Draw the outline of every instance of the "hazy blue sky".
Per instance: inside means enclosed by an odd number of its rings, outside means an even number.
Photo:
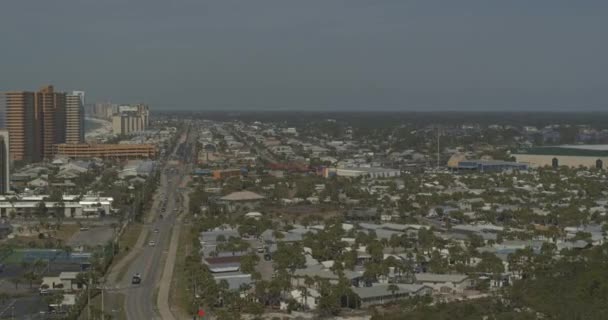
[[[81,89],[87,91],[88,101],[147,102],[155,109],[201,109],[292,109],[491,110],[517,109],[522,110],[600,110],[608,105],[608,1],[514,0],[442,0],[342,0],[244,0],[240,1],[222,0],[2,0],[0,7],[0,90],[33,89],[50,82],[63,90]]]

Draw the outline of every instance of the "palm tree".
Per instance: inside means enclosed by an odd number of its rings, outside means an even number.
[[[14,285],[15,283],[15,290],[18,290],[18,285],[22,283],[22,279],[19,277],[13,277],[15,278],[10,278],[9,281],[13,283]]]
[[[46,204],[44,201],[40,201],[37,207],[36,214],[41,217],[46,215],[48,211],[48,207],[47,209]]]
[[[30,263],[26,261],[22,261],[21,263],[21,267],[23,270],[27,270],[30,266]]]
[[[33,271],[27,271],[23,276],[24,279],[29,281],[30,289],[32,288],[33,284],[33,282],[37,281],[41,278]]]
[[[400,287],[395,284],[389,284],[388,288],[387,286],[387,291],[391,292],[392,296],[393,296],[393,300],[395,300],[395,295],[397,291],[400,291]]]
[[[66,255],[66,259],[67,258],[69,259],[71,256],[72,251],[73,253],[73,248],[70,246],[65,246],[64,245],[63,250]]]
[[[3,292],[1,293],[0,294],[0,305],[4,305],[10,298],[10,295],[7,293]]]
[[[33,269],[36,270],[37,270],[45,266],[46,263],[42,260],[41,259],[37,259],[33,264]]]

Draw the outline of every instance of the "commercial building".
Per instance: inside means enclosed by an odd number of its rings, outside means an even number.
[[[84,113],[83,100],[84,92],[81,97],[78,92],[74,92],[71,94],[66,96],[65,123],[65,143],[72,144],[84,143],[84,135],[85,131],[84,126]]]
[[[526,163],[504,161],[494,160],[464,160],[458,162],[457,166],[454,169],[461,171],[492,172],[499,172],[509,170],[528,170],[528,164]]]
[[[397,177],[401,174],[400,170],[396,169],[385,168],[375,167],[358,167],[354,168],[323,168],[323,176],[326,177],[334,176],[353,177],[360,177],[360,176],[372,178],[382,178]]]
[[[64,195],[61,202],[48,201],[49,195],[29,196],[18,196],[9,198],[4,196],[0,196],[0,217],[8,217],[18,215],[33,215],[39,213],[40,207],[40,203],[44,203],[47,214],[52,215],[53,213],[62,215],[68,218],[89,218],[98,217],[112,214],[113,197],[103,197],[92,195],[79,196],[75,195]]]
[[[149,144],[92,144],[82,143],[80,144],[59,144],[54,146],[54,153],[58,156],[62,156],[72,158],[101,158],[124,159],[155,158],[157,155],[157,149],[155,145]]]
[[[125,135],[136,132],[144,131],[148,128],[149,120],[149,109],[147,105],[141,104],[131,106],[129,105],[119,106],[117,112],[112,117],[113,133],[119,135]]]
[[[232,177],[239,177],[243,174],[241,169],[224,169],[220,170],[213,170],[212,175],[215,180],[219,180],[226,179]]]
[[[244,211],[251,211],[258,208],[265,197],[256,193],[249,191],[237,191],[229,194],[219,199],[218,204],[224,205],[225,209],[229,212]]]
[[[14,92],[6,92],[5,97],[6,102],[5,119],[6,129],[8,130],[10,138],[9,152],[11,157],[11,160],[29,162],[33,160],[34,152],[34,101],[35,97],[34,92],[16,91]]]
[[[10,144],[9,132],[6,130],[0,130],[0,194],[7,194],[10,189],[10,161],[11,163],[9,146]]]
[[[539,147],[526,148],[517,151],[512,154],[518,162],[523,162],[527,163],[532,167],[540,167],[547,166],[556,167],[560,166],[577,167],[582,166],[582,167],[603,169],[608,162],[608,145],[559,145],[561,146]]]

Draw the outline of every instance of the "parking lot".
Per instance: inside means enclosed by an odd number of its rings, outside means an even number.
[[[72,247],[89,246],[93,247],[107,242],[113,239],[114,232],[112,228],[108,226],[97,226],[91,228],[88,230],[79,230],[68,240],[67,245]]]

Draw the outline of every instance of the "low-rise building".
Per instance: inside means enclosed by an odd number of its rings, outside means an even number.
[[[12,197],[0,196],[0,216],[4,217],[8,217],[16,215],[32,215],[38,213],[43,209],[49,215],[53,213],[62,214],[68,218],[95,218],[104,215],[110,215],[112,212],[113,197],[104,197],[89,195],[82,196],[68,195],[64,195],[62,201],[50,201],[48,195],[40,195],[38,196],[16,196]]]
[[[560,145],[562,146],[538,147],[524,148],[517,151],[512,154],[517,161],[529,163],[531,167],[540,167],[547,166],[556,167],[560,166],[577,167],[581,166],[589,168],[594,168],[603,169],[608,161],[608,145]]]
[[[416,283],[426,285],[430,287],[435,291],[440,292],[447,292],[445,293],[454,292],[462,292],[466,289],[470,288],[474,285],[474,281],[466,275],[462,274],[445,274],[423,273],[419,273],[415,275]]]
[[[69,292],[78,291],[83,289],[83,285],[77,281],[77,279],[79,272],[61,272],[58,276],[54,277],[43,277],[42,282],[39,288],[40,294],[46,294],[57,291],[62,292]]]
[[[429,286],[421,284],[396,284],[392,285],[388,284],[378,284],[370,287],[354,287],[352,291],[360,297],[360,307],[364,308],[376,305],[384,304],[393,302],[415,296],[431,295],[433,289]]]
[[[513,162],[509,161],[489,160],[462,160],[464,161],[459,161],[455,169],[459,171],[491,172],[499,172],[509,170],[528,170],[528,163]]]
[[[343,168],[325,168],[323,174],[324,177],[336,176],[349,177],[360,177],[360,176],[372,178],[385,178],[396,177],[400,176],[401,172],[399,169],[395,169],[376,167],[347,167]]]
[[[219,199],[219,203],[224,204],[227,211],[232,212],[240,210],[250,211],[258,208],[261,202],[265,197],[256,193],[249,191],[238,191],[227,195]]]
[[[221,170],[213,170],[212,175],[215,180],[219,180],[226,179],[232,177],[238,177],[242,175],[242,170],[240,169],[225,169]]]

